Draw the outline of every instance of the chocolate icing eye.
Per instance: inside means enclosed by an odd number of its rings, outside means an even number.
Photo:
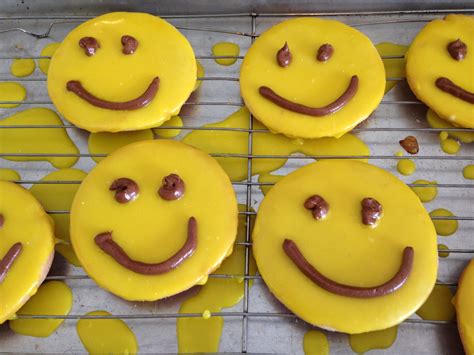
[[[281,67],[287,67],[291,63],[292,57],[291,53],[287,44],[287,42],[286,41],[284,45],[277,53],[277,57],[276,55],[278,65]]]
[[[96,52],[100,47],[100,45],[98,41],[93,37],[82,37],[79,42],[79,46],[84,49],[86,55],[88,56],[92,56],[96,54]]]
[[[467,46],[464,42],[459,39],[456,39],[458,40],[449,43],[447,47],[447,49],[449,53],[452,58],[458,61],[462,61],[465,57],[467,54]]]
[[[333,46],[330,44],[326,43],[319,47],[317,54],[317,60],[322,62],[326,62],[327,61],[332,57],[334,50]]]
[[[138,197],[139,188],[137,183],[131,179],[127,178],[119,178],[114,181],[109,188],[110,191],[115,191],[115,196],[116,201],[122,204],[130,202],[134,200]]]
[[[305,201],[304,206],[307,209],[311,211],[314,219],[319,220],[323,219],[327,216],[329,209],[329,205],[324,199],[324,198],[319,195],[312,195]]]
[[[381,217],[382,213],[382,206],[376,199],[368,197],[369,198],[364,198],[361,202],[362,209],[361,213],[362,217],[362,223],[365,225],[374,226],[378,221]]]
[[[184,195],[185,189],[185,185],[183,180],[176,174],[171,174],[163,178],[162,185],[158,191],[161,198],[168,201],[180,199]]]
[[[123,48],[122,50],[123,54],[129,55],[134,53],[135,52],[137,48],[139,43],[137,39],[132,36],[126,35],[125,35],[121,37],[121,41]]]

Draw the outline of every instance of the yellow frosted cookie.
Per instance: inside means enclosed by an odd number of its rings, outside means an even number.
[[[461,275],[454,301],[457,315],[457,323],[460,335],[466,354],[474,354],[474,259],[472,259]]]
[[[42,207],[29,191],[11,182],[0,181],[0,324],[11,318],[31,296],[35,294],[39,286],[46,276],[54,256],[54,244],[53,223]]]
[[[298,18],[282,22],[271,28],[258,37],[247,53],[241,66],[240,77],[241,94],[246,105],[255,117],[271,130],[291,137],[314,138],[333,136],[338,137],[349,131],[371,114],[379,104],[384,94],[385,84],[385,74],[383,62],[371,41],[362,33],[338,21],[313,18]]]
[[[302,319],[312,324],[326,329],[354,334],[384,329],[398,324],[415,312],[426,300],[435,284],[438,262],[436,232],[429,216],[416,194],[401,181],[389,173],[377,167],[357,161],[333,161],[327,160],[314,163],[297,170],[280,180],[267,194],[260,206],[253,233],[253,250],[259,271],[270,290],[283,304]]]
[[[237,203],[229,178],[215,160],[205,153],[183,143],[167,140],[153,140],[134,143],[119,149],[100,162],[84,180],[75,196],[71,210],[71,240],[77,256],[87,273],[102,287],[123,298],[130,300],[156,300],[176,294],[206,280],[208,274],[217,268],[225,257],[231,253],[237,230]]]
[[[454,125],[469,128],[474,128],[474,16],[458,15],[449,15],[442,19],[436,19],[427,24],[418,34],[411,45],[406,55],[406,71],[408,83],[416,96],[440,116]]]
[[[107,131],[111,132],[137,130],[158,126],[177,113],[191,93],[196,83],[196,62],[193,50],[186,38],[172,25],[158,17],[142,13],[115,12],[97,17],[82,24],[69,33],[54,54],[50,64],[48,75],[48,92],[54,104],[64,117],[76,125],[92,132]]]

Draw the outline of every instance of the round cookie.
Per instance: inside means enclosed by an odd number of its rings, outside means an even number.
[[[54,240],[53,223],[40,204],[29,191],[11,182],[0,181],[0,309],[0,324],[11,318],[23,305],[29,298],[35,294],[39,286],[45,278],[50,267],[54,256]]]
[[[158,126],[177,114],[193,90],[196,82],[196,62],[193,50],[186,38],[172,25],[158,17],[142,13],[115,12],[103,15],[83,23],[69,33],[55,53],[51,61],[48,76],[48,92],[58,111],[68,120],[78,126],[92,132],[107,131],[111,132],[137,130]]]
[[[383,63],[374,45],[364,34],[338,21],[313,18],[296,18],[279,23],[260,35],[248,51],[241,66],[240,77],[241,94],[246,105],[255,117],[274,132],[284,134],[290,137],[312,138],[327,137],[338,137],[349,131],[371,114],[379,104],[384,94],[385,84],[385,72]]]
[[[409,85],[416,96],[440,116],[454,125],[469,128],[474,128],[474,16],[458,15],[449,15],[442,19],[436,19],[427,24],[418,34],[412,43],[406,55],[406,72]]]
[[[474,354],[474,259],[472,259],[461,275],[456,294],[453,302],[456,309],[457,319],[457,323],[460,335],[466,354]]]
[[[428,214],[413,191],[393,175],[377,167],[362,162],[325,160],[313,163],[286,176],[271,189],[260,205],[253,234],[253,250],[259,271],[270,290],[284,305],[305,321],[325,329],[353,334],[388,328],[401,322],[417,310],[427,298],[435,285],[438,261],[436,232]]]
[[[183,143],[167,140],[152,140],[134,143],[119,149],[100,162],[84,180],[75,196],[71,210],[71,240],[77,256],[87,273],[102,287],[121,297],[129,300],[152,301],[176,294],[206,281],[207,275],[217,268],[225,257],[230,254],[236,237],[238,212],[236,198],[229,178],[215,160],[205,153]]]

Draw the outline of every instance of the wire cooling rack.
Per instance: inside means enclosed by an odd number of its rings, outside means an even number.
[[[252,176],[252,159],[288,158],[286,165],[277,172],[283,175],[315,159],[365,159],[394,173],[396,162],[403,157],[393,155],[399,150],[398,141],[408,134],[416,135],[421,145],[420,154],[409,157],[417,163],[417,172],[412,177],[402,177],[409,186],[425,186],[413,183],[415,179],[437,180],[439,192],[436,200],[425,205],[428,210],[443,207],[455,212],[453,217],[433,217],[434,220],[457,220],[460,226],[454,237],[438,240],[449,246],[449,258],[440,258],[438,283],[455,289],[459,274],[468,259],[474,256],[474,206],[474,185],[462,178],[462,166],[474,163],[474,148],[464,144],[459,155],[445,155],[439,148],[438,133],[442,131],[470,131],[466,129],[441,129],[429,128],[424,117],[427,108],[411,94],[404,78],[387,78],[400,83],[385,96],[374,115],[352,132],[370,145],[371,156],[347,156],[253,155],[253,139],[256,134],[271,134],[266,130],[253,128],[253,117],[249,115],[249,127],[207,128],[202,124],[219,121],[243,105],[239,94],[238,71],[245,52],[260,32],[285,19],[297,16],[319,16],[337,19],[355,27],[367,34],[376,43],[387,41],[407,45],[426,22],[450,13],[474,14],[474,9],[452,10],[321,13],[247,13],[162,16],[179,28],[191,42],[198,58],[206,69],[200,90],[191,97],[182,110],[184,124],[179,139],[189,131],[208,130],[239,132],[248,136],[248,149],[245,154],[215,153],[214,157],[229,157],[247,160],[247,180],[233,182],[238,199],[247,208],[240,213],[247,219],[245,241],[236,243],[236,248],[245,248],[244,275],[212,274],[213,278],[241,277],[244,281],[243,301],[234,307],[212,315],[224,317],[225,321],[220,350],[227,352],[301,353],[303,335],[310,327],[290,313],[273,298],[258,275],[249,275],[251,244],[250,218],[255,214],[262,197],[259,186],[272,184],[258,182],[256,176]],[[75,320],[82,318],[118,318],[126,320],[137,336],[141,352],[177,352],[175,322],[177,317],[201,317],[202,313],[178,314],[179,305],[191,292],[153,303],[125,302],[100,289],[82,270],[67,264],[61,257],[57,257],[47,280],[65,280],[74,291],[74,305],[69,316],[23,315],[19,318],[58,318],[66,320],[56,333],[45,339],[25,337],[13,334],[6,326],[0,327],[0,352],[84,352],[75,332]],[[46,77],[37,69],[32,76],[25,78],[12,77],[9,67],[14,58],[50,59],[39,55],[41,48],[51,42],[59,42],[74,26],[91,17],[42,15],[38,16],[0,16],[0,82],[19,82],[27,88],[28,98],[21,102],[4,101],[0,104],[19,103],[17,108],[0,110],[2,118],[31,107],[53,107],[46,90]],[[462,353],[454,321],[439,321],[423,320],[414,315],[400,325],[396,343],[386,353]],[[0,129],[38,129],[65,129],[80,150],[79,154],[16,153],[3,151],[0,157],[78,157],[80,161],[73,167],[88,171],[96,164],[90,158],[104,154],[91,155],[87,148],[87,133],[64,120],[64,125],[32,125],[0,126]],[[22,177],[17,183],[27,187],[37,184],[79,184],[81,181],[40,181],[41,177],[54,170],[48,162],[16,162],[0,159],[0,168],[11,168],[20,172]],[[221,41],[231,41],[240,45],[240,55],[220,57],[238,59],[231,67],[220,66],[213,61],[218,58],[210,54],[212,45]],[[345,334],[328,333],[333,353],[350,353]],[[84,316],[88,311],[103,309],[112,312],[112,316]],[[48,214],[69,214],[68,210],[49,210]],[[383,59],[395,59],[403,56],[387,56]],[[165,125],[158,130],[175,129]]]

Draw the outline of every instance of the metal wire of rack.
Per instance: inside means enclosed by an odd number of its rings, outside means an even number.
[[[239,213],[246,218],[245,242],[236,242],[236,246],[245,248],[244,275],[212,274],[210,278],[242,278],[244,283],[244,292],[241,311],[225,311],[213,313],[213,316],[241,319],[241,335],[240,352],[246,353],[252,350],[249,346],[249,319],[260,318],[291,319],[297,316],[287,312],[251,311],[250,281],[263,283],[260,275],[250,275],[249,262],[252,243],[251,238],[251,219],[256,213],[253,209],[254,187],[269,186],[274,184],[254,181],[252,170],[252,160],[277,158],[290,160],[317,159],[367,159],[377,161],[395,161],[404,157],[385,154],[365,156],[346,155],[342,156],[258,155],[253,153],[253,138],[255,134],[269,134],[267,129],[253,129],[254,118],[250,113],[248,128],[214,128],[195,125],[184,125],[181,129],[185,131],[212,130],[235,131],[247,134],[247,154],[216,153],[211,156],[246,159],[247,163],[246,181],[232,181],[234,187],[244,187],[245,211]],[[306,13],[257,13],[213,14],[162,16],[167,19],[205,19],[210,21],[225,19],[245,19],[249,21],[249,32],[184,26],[176,26],[183,31],[215,33],[249,38],[249,46],[257,37],[258,19],[269,19],[278,20],[298,16],[317,16],[342,17],[350,24],[361,29],[365,26],[396,25],[403,23],[424,23],[448,13],[461,13],[474,14],[474,8],[461,10],[358,12]],[[16,32],[29,35],[39,39],[48,38],[57,26],[82,22],[90,16],[61,16],[0,17],[0,24],[4,21],[51,21],[44,32],[33,31],[20,27],[1,29],[0,35]],[[19,319],[64,319],[68,320],[109,318],[142,320],[147,319],[175,319],[181,317],[202,317],[200,313],[173,313],[154,313],[118,314],[106,316],[87,316],[79,314],[70,314],[66,316],[42,315],[19,315]],[[469,129],[459,128],[440,129],[425,127],[362,127],[355,128],[353,132],[359,133],[384,132],[382,133],[413,132],[433,134],[445,131],[473,132]],[[0,158],[17,157],[74,157],[81,158],[102,157],[106,154],[91,154],[87,153],[67,154],[33,153],[8,153],[0,153]],[[453,161],[474,162],[474,155],[447,156],[438,154],[420,155],[409,157],[421,161]],[[242,107],[243,103],[240,97],[227,101],[190,101],[185,104],[191,106]],[[62,125],[2,125],[0,129],[55,129],[80,130],[75,126],[66,122]],[[435,185],[440,189],[453,189],[467,193],[473,191],[474,183],[452,183],[446,180]],[[381,106],[422,106],[421,101],[410,99],[383,99]],[[410,318],[403,322],[408,324],[446,326],[453,325],[456,321],[439,321]],[[43,181],[36,179],[21,179],[14,182],[24,185],[47,184],[80,184],[80,181]],[[91,280],[86,274],[48,275],[47,280]],[[28,100],[22,101],[0,101],[0,104],[16,104],[29,106],[53,105],[49,100]],[[0,78],[0,82],[45,83],[46,78],[18,78],[6,77]],[[205,76],[197,80],[214,82],[218,81],[238,83],[239,77],[223,76]],[[46,56],[13,54],[0,56],[0,62],[17,58],[28,59],[51,59]],[[474,214],[465,216],[431,217],[434,220],[474,221]],[[464,255],[474,255],[474,247],[449,248],[449,253]],[[204,60],[213,60],[219,58],[233,58],[239,60],[243,59],[243,55],[231,56],[217,56],[201,54],[195,57]],[[69,210],[49,210],[48,214],[68,214]],[[454,282],[437,281],[437,284],[454,287],[458,284]],[[393,16],[397,18],[373,21],[369,19],[376,17],[386,17]],[[428,187],[432,185],[409,183],[411,187]],[[360,20],[368,17],[369,21],[351,23],[353,18]],[[174,127],[163,125],[158,130],[176,129]],[[388,78],[389,81],[404,81],[404,78]],[[403,58],[403,56],[385,56],[384,59]],[[408,16],[417,16],[413,18],[404,18]]]

